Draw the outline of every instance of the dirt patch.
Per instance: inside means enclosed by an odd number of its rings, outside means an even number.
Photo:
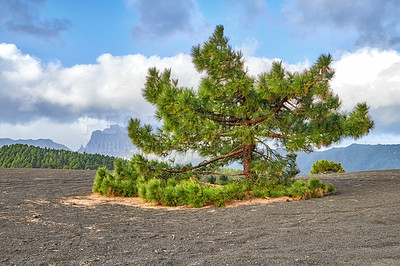
[[[79,207],[94,207],[98,205],[107,204],[116,204],[134,207],[148,209],[160,209],[171,210],[194,209],[200,209],[209,208],[212,206],[208,206],[201,208],[191,208],[187,206],[165,206],[157,204],[147,202],[142,199],[138,197],[126,198],[128,197],[108,197],[102,196],[98,194],[89,194],[91,195],[76,197],[69,198],[59,201],[63,204],[71,205]],[[258,198],[252,198],[245,200],[237,200],[227,203],[226,207],[236,207],[246,205],[254,205],[258,204],[262,205],[277,202],[289,202],[295,199],[288,197],[281,197],[279,198],[268,198],[264,199]]]

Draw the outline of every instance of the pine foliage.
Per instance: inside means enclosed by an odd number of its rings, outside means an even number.
[[[306,182],[292,179],[298,172],[295,162],[296,152],[303,151],[309,152],[318,147],[328,146],[346,137],[358,138],[369,133],[373,126],[366,103],[358,103],[351,113],[340,112],[340,101],[330,88],[329,83],[334,74],[331,54],[321,55],[313,66],[301,72],[291,72],[286,70],[281,62],[274,62],[271,69],[254,77],[249,75],[245,67],[242,53],[232,49],[223,33],[223,26],[217,26],[209,40],[202,45],[193,46],[191,53],[193,64],[203,76],[197,90],[178,86],[178,80],[173,78],[171,69],[160,70],[150,67],[143,92],[144,98],[155,107],[161,126],[157,128],[144,124],[138,119],[130,119],[128,127],[128,134],[134,144],[145,153],[166,156],[175,151],[182,153],[189,151],[195,151],[206,160],[197,165],[175,165],[148,159],[141,155],[135,155],[129,162],[122,164],[112,173],[99,169],[92,191],[105,195],[132,195],[139,196],[148,201],[170,206],[185,205],[196,207],[207,205],[223,206],[229,201],[243,199],[247,197],[277,197],[286,196],[301,198],[319,197],[335,191],[332,184],[327,185],[316,179]],[[240,173],[220,171],[226,166],[234,162],[242,163],[243,169]],[[272,142],[286,150],[287,156],[282,156],[270,147]],[[204,178],[211,183],[203,183]]]
[[[285,149],[290,154],[301,151],[309,152],[318,147],[326,147],[346,137],[359,138],[369,133],[373,126],[366,103],[358,103],[352,112],[348,114],[340,111],[340,100],[330,88],[329,82],[335,74],[332,65],[333,57],[329,54],[321,55],[313,66],[301,72],[290,72],[283,67],[282,62],[274,62],[270,71],[262,73],[255,77],[250,76],[244,66],[244,60],[241,52],[233,50],[223,32],[223,26],[217,26],[214,32],[206,43],[192,47],[193,64],[203,77],[197,90],[177,86],[179,81],[172,78],[171,69],[166,69],[161,72],[155,68],[150,68],[143,93],[146,100],[155,106],[157,118],[162,122],[162,127],[155,129],[149,125],[142,125],[138,119],[130,119],[128,131],[133,143],[145,152],[163,156],[167,155],[174,151],[183,152],[194,150],[209,160],[195,166],[189,165],[175,170],[165,167],[166,172],[214,172],[219,168],[233,162],[240,162],[243,166],[243,175],[249,180],[255,181],[261,175],[267,174],[282,175],[288,166],[292,168],[295,156],[291,155],[285,158],[271,150],[269,143],[274,142]]]
[[[320,160],[318,161],[317,161],[312,165],[312,169],[310,172],[310,174],[318,174],[337,173],[345,173],[345,171],[342,166],[341,163],[335,163],[334,161]]]

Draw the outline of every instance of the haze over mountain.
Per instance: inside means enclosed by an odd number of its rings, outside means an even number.
[[[108,155],[122,158],[129,159],[135,154],[140,153],[140,150],[133,145],[130,139],[127,134],[127,129],[118,125],[111,125],[110,127],[103,130],[104,131],[97,130],[93,132],[90,139],[88,143],[84,148],[82,145],[78,152],[84,152],[94,154],[96,153],[104,155]],[[178,163],[179,164],[184,164],[188,163],[197,164],[204,160],[198,156],[197,153],[189,152],[185,154],[181,154],[176,152],[172,152],[171,155],[160,159],[154,155],[146,155],[147,158],[152,159],[158,159],[162,161]]]
[[[93,131],[91,137],[89,141],[85,147],[81,146],[78,150],[78,152],[84,152],[92,154],[97,154],[108,155],[127,159],[132,157],[134,153],[135,154],[141,152],[137,148],[133,146],[130,139],[127,134],[127,129],[123,127],[116,125],[111,125],[110,127],[103,130],[99,130]]]
[[[56,143],[50,139],[35,139],[37,140],[29,139],[19,139],[15,140],[8,138],[0,138],[0,147],[1,147],[5,145],[20,144],[25,144],[35,146],[42,148],[61,149],[69,151],[72,151],[68,147],[62,144]]]

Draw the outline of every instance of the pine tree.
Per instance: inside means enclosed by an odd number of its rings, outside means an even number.
[[[279,175],[294,168],[295,156],[290,154],[301,151],[311,151],[318,147],[328,146],[346,137],[358,138],[369,133],[373,126],[373,122],[368,114],[368,107],[365,102],[357,104],[353,111],[347,114],[340,111],[340,100],[330,88],[329,82],[335,74],[331,66],[333,60],[330,54],[320,56],[314,65],[301,72],[290,72],[284,69],[282,62],[274,62],[270,71],[262,73],[256,77],[250,76],[244,66],[244,60],[241,52],[233,50],[223,32],[223,26],[217,26],[209,40],[202,45],[193,46],[191,54],[194,65],[203,77],[197,90],[177,86],[179,81],[171,78],[171,69],[165,69],[162,73],[155,68],[149,68],[147,79],[143,93],[145,99],[156,107],[156,117],[164,124],[155,130],[149,125],[142,125],[138,119],[130,119],[128,133],[133,142],[144,152],[164,156],[175,150],[179,152],[197,151],[200,156],[210,159],[195,166],[189,165],[182,167],[163,167],[164,173],[195,172],[212,172],[220,167],[236,161],[243,165],[242,175],[253,182],[258,175],[273,174]],[[270,148],[271,143],[276,143],[288,152],[289,156],[283,157]],[[140,157],[144,164],[145,159]]]

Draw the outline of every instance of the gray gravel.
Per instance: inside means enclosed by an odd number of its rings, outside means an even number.
[[[95,171],[24,169],[0,169],[0,265],[49,265],[96,265],[100,264],[121,265],[283,265],[341,265],[400,265],[400,170],[378,171],[325,175],[320,177],[325,181],[333,183],[337,189],[337,195],[303,201],[279,202],[266,205],[251,205],[227,208],[183,209],[179,210],[145,209],[130,206],[106,204],[84,208],[61,203],[65,198],[89,195]]]

